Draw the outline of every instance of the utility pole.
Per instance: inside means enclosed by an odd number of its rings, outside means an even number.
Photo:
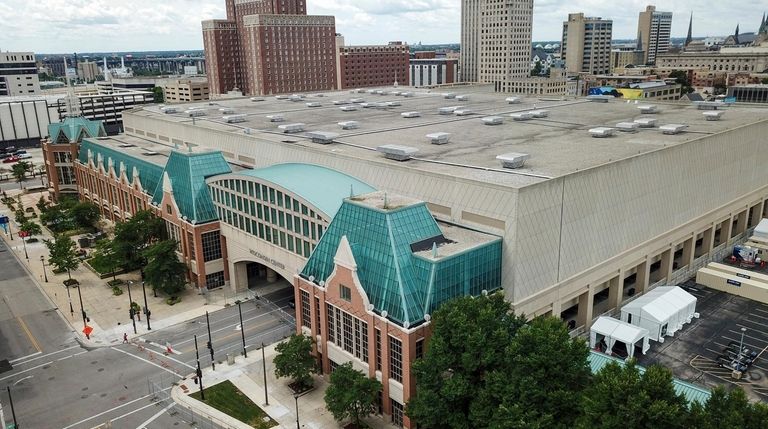
[[[207,348],[210,350],[211,362],[212,369],[215,371],[215,367],[214,350],[212,342],[211,334],[209,316],[209,314],[206,310],[206,319],[207,325],[208,339]]]
[[[69,303],[70,312],[72,317],[74,316],[74,312],[71,297],[70,290],[70,286],[68,285],[66,285],[66,289]]]
[[[15,409],[13,403],[10,386],[7,386],[7,390],[9,398],[9,400],[11,408],[12,416],[14,424],[14,429],[19,429],[19,426],[16,418]]]
[[[267,377],[266,369],[265,350],[265,346],[263,342],[262,341],[261,348],[262,353],[263,371],[264,390],[265,392],[265,405],[267,406],[269,405],[268,398]]]
[[[137,330],[135,318],[135,310],[134,310],[132,298],[131,293],[131,286],[133,282],[129,280],[127,283],[128,285],[129,307],[129,315],[132,322],[134,333],[135,334],[137,334]]]
[[[245,336],[244,332],[245,330],[243,322],[241,307],[241,303],[238,299],[237,303],[240,321],[241,335],[242,339],[243,353],[244,358],[247,358],[247,352],[246,347]]]
[[[40,257],[40,258],[43,268],[44,276],[46,284],[48,281],[47,273],[46,269],[45,258],[42,254]]]
[[[78,290],[79,302],[81,307],[81,311],[83,319],[84,327],[87,326],[87,315],[83,305],[82,296],[80,286],[79,284],[77,288]]]
[[[194,335],[194,340],[196,355],[196,360],[197,364],[196,373],[199,385],[200,392],[202,401],[206,400],[205,399],[202,379],[202,373],[200,365],[199,356],[197,337],[197,335]]]
[[[150,321],[151,312],[148,307],[146,292],[145,287],[145,283],[146,282],[142,281],[142,287],[144,302],[145,303],[144,310],[147,322],[147,330],[149,331],[151,330]]]

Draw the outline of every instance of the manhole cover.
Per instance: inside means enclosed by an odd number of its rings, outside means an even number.
[[[103,397],[102,398],[107,396],[107,393],[103,393],[99,395],[101,396],[99,397]]]
[[[100,368],[96,371],[99,372],[105,371],[104,370],[104,368]]]
[[[48,381],[51,381],[55,379],[56,377],[54,376],[52,376],[48,378]]]
[[[46,369],[50,368],[50,365],[45,365],[41,368]]]
[[[81,399],[85,399],[89,397],[89,395],[81,395]]]
[[[90,364],[94,364],[98,363],[98,361],[91,361]]]
[[[85,387],[80,390],[82,391],[86,391],[90,388],[87,387]]]

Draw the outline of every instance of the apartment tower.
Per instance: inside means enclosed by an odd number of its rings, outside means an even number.
[[[656,57],[660,54],[665,53],[669,51],[672,19],[672,12],[664,12],[656,11],[655,6],[649,4],[645,11],[639,13],[638,28],[638,40],[645,52],[644,57],[645,64],[652,65],[656,64]]]
[[[493,83],[496,91],[508,92],[514,89],[517,80],[527,78],[530,72],[530,57],[532,29],[533,0],[462,0],[461,65],[460,70],[462,82]]]
[[[336,83],[335,44],[335,20],[333,16],[311,16],[306,14],[306,0],[226,0],[227,19],[202,21],[204,47],[207,59],[206,68],[212,96],[224,94],[236,88],[248,95],[261,95],[334,89]]]
[[[0,52],[0,96],[12,96],[34,94],[40,94],[40,87],[38,74],[34,52]]]
[[[585,17],[583,13],[568,14],[568,20],[563,22],[562,45],[562,56],[567,72],[572,73],[607,74],[611,72],[611,54],[612,20],[604,20],[600,18]]]

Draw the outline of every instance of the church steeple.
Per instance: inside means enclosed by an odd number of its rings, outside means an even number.
[[[691,11],[690,17],[688,31],[687,36],[684,47],[685,46],[687,47],[692,41],[692,13]]]
[[[764,13],[762,18],[760,27],[759,28],[758,34],[762,34],[768,32],[768,22],[766,22],[766,14]]]
[[[738,22],[735,30],[734,39],[735,44],[739,44],[739,25]]]

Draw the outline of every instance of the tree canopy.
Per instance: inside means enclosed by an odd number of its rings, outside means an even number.
[[[298,334],[294,334],[287,340],[277,345],[275,349],[278,353],[274,360],[276,376],[280,378],[285,377],[291,378],[299,388],[307,388],[312,387],[313,383],[312,374],[316,372],[316,363],[315,358],[311,355],[312,347],[312,338]]]
[[[177,246],[177,242],[173,240],[166,240],[155,243],[142,253],[148,264],[144,267],[145,281],[154,288],[172,296],[180,292],[184,289],[186,282],[186,276],[187,268],[185,264],[180,261],[176,252]]]
[[[165,228],[164,221],[153,214],[149,211],[143,210],[137,212],[132,218],[125,222],[115,224],[115,231],[112,243],[114,252],[120,260],[124,262],[125,269],[134,269],[140,266],[143,258],[142,251],[155,242],[162,239],[165,234]]]
[[[78,202],[70,209],[70,213],[75,223],[81,227],[93,226],[100,219],[101,215],[100,209],[96,204],[89,202]]]
[[[23,224],[20,225],[20,230],[28,233],[29,236],[41,235],[42,231],[41,227],[35,222],[30,220],[26,220]]]
[[[76,252],[76,244],[70,237],[63,235],[57,235],[51,240],[45,240],[45,243],[49,251],[49,263],[55,267],[58,271],[67,271],[69,277],[71,280],[71,270],[75,270],[79,266],[80,262]]]
[[[330,384],[325,393],[324,398],[327,408],[332,414],[336,420],[340,422],[348,418],[352,420],[356,426],[360,427],[361,420],[376,411],[376,404],[377,394],[382,390],[382,385],[378,380],[368,377],[361,372],[352,368],[352,363],[348,362],[337,367],[330,376]]]
[[[31,172],[33,168],[32,164],[26,161],[19,161],[12,166],[12,173],[14,177],[21,187],[27,173]]]

